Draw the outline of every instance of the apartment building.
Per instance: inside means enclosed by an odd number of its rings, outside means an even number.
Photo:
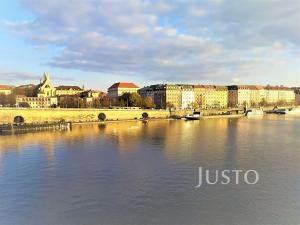
[[[121,96],[125,93],[137,93],[137,92],[139,88],[136,84],[132,83],[124,82],[119,82],[112,85],[112,86],[108,88],[108,96],[112,98],[116,98]]]
[[[8,95],[12,94],[13,87],[8,85],[0,85],[0,96],[1,94]]]

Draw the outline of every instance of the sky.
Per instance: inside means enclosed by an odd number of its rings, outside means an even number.
[[[300,86],[300,0],[148,0],[0,0],[0,84],[10,84],[15,85],[32,83],[37,84],[44,72],[48,72],[55,85],[76,85],[91,89],[106,90],[113,82],[133,82],[141,86],[159,83],[186,83],[227,85],[232,84],[250,84]]]

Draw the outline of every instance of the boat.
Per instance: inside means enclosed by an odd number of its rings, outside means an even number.
[[[287,114],[294,115],[300,115],[300,108],[292,108],[288,110],[287,113]]]
[[[300,115],[300,108],[280,108],[282,109],[278,109],[274,110],[274,113],[278,114],[282,114],[287,115],[285,114],[292,115]]]
[[[264,115],[264,111],[261,109],[248,109],[245,114],[245,116],[249,117],[252,116],[262,116]]]
[[[187,116],[185,116],[186,121],[187,120],[200,120],[200,114],[202,113],[198,112],[195,112],[191,115],[188,114]]]
[[[287,114],[287,110],[289,109],[281,108],[279,109],[275,109],[274,112],[276,114]]]

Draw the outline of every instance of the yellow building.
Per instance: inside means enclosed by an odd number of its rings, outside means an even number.
[[[215,108],[227,108],[228,106],[228,88],[224,86],[206,85],[196,85],[194,86],[195,98],[195,102],[197,106],[197,107],[202,108],[210,109]]]
[[[44,72],[43,79],[39,85],[35,88],[34,94],[35,96],[44,98],[51,97],[55,97],[56,95],[56,90],[54,86],[53,86],[51,82],[48,74]]]
[[[56,107],[57,105],[57,98],[55,97],[31,97],[21,96],[17,96],[16,99],[16,105],[19,107],[39,108],[45,108]]]
[[[182,91],[180,86],[175,84],[167,84],[165,87],[165,96],[166,94],[165,102],[166,106],[171,106],[176,109],[178,109],[182,108]]]
[[[0,96],[1,94],[8,95],[12,94],[12,91],[13,87],[12,86],[4,85],[0,85]]]
[[[195,94],[193,85],[182,85],[181,88],[181,109],[193,109],[195,106]]]
[[[294,104],[296,99],[295,93],[293,89],[287,87],[281,86],[267,86],[266,89],[266,102],[269,104],[285,103]]]
[[[148,92],[147,95],[149,96],[153,96],[153,101],[156,107],[159,108],[166,108],[171,107],[177,109],[182,109],[182,101],[183,99],[186,103],[187,102],[190,95],[188,91],[184,94],[184,100],[182,97],[182,87],[181,85],[173,84],[159,84],[155,85],[151,85],[150,87],[146,87]]]
[[[56,88],[56,93],[55,91],[56,96],[73,95],[81,94],[81,93],[85,90],[77,86],[59,86],[57,87]]]
[[[252,94],[253,86],[247,85],[234,85],[228,87],[229,95],[229,106],[232,107],[239,107],[244,106],[242,107],[247,107],[251,106],[253,98],[254,95]]]
[[[137,93],[139,87],[133,83],[129,83],[119,82],[114,84],[110,87],[108,89],[108,96],[112,98],[116,98],[123,95],[125,93]]]
[[[295,101],[295,94],[293,89],[281,86],[266,86],[266,87],[255,85],[235,85],[228,87],[229,91],[229,106],[234,107],[245,107],[271,105],[275,105],[279,103],[284,103],[293,104]]]
[[[300,92],[296,92],[295,97],[296,101],[296,105],[300,105]]]

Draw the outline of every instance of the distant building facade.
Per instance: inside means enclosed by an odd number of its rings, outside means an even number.
[[[157,108],[168,108],[169,105],[176,109],[212,108],[226,108],[228,105],[228,91],[227,87],[223,86],[203,85],[197,85],[175,84],[159,84],[141,88],[139,92],[143,98],[148,96],[152,97],[155,104]]]
[[[182,86],[181,87],[181,108],[184,109],[191,109],[195,107],[195,96],[194,87],[191,85],[184,85]]]
[[[224,108],[228,107],[228,88],[225,86],[205,85],[194,85],[195,99],[196,106],[199,108],[213,109],[214,108]]]
[[[182,102],[183,100],[187,102],[189,101],[189,98],[191,98],[190,94],[187,89],[185,94],[186,95],[182,96],[182,89],[181,85],[173,84],[155,84],[157,85],[153,85],[140,89],[139,92],[142,97],[151,97],[157,109],[158,108],[166,108],[170,107],[178,109],[182,108]]]
[[[83,97],[84,97],[88,98],[86,97],[93,98],[101,98],[107,95],[105,94],[107,93],[105,93],[101,91],[89,90],[87,90],[85,91],[80,94],[82,98]]]
[[[137,92],[139,88],[136,84],[132,83],[119,82],[114,84],[110,87],[108,89],[108,96],[112,98],[116,98],[121,96],[125,93],[137,93]]]
[[[55,95],[57,96],[70,95],[76,95],[81,93],[84,92],[84,89],[77,86],[60,86],[56,87]]]
[[[12,94],[13,87],[8,85],[0,85],[0,94],[8,95]]]
[[[45,108],[56,107],[58,103],[56,97],[31,97],[21,96],[17,96],[16,99],[16,103],[17,107],[21,107],[40,108]]]
[[[283,102],[284,103],[295,103],[295,93],[293,89],[291,88],[286,87],[282,86],[268,86],[266,87],[267,97],[267,103],[271,104]]]
[[[295,102],[295,94],[293,89],[281,86],[266,86],[266,87],[254,85],[234,85],[228,87],[229,95],[229,106],[232,107],[241,107],[241,106],[245,107],[256,106],[271,105],[275,105],[279,103],[287,103],[291,104]]]

